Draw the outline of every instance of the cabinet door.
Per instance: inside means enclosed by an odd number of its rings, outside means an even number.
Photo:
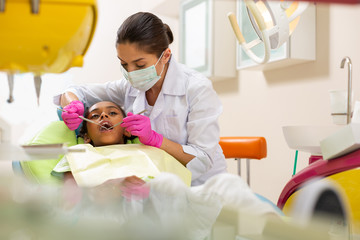
[[[182,2],[180,20],[181,28],[180,61],[189,67],[200,72],[213,81],[217,81],[234,78],[236,77],[236,40],[227,17],[227,13],[236,11],[236,1],[214,0],[188,0]]]
[[[209,0],[191,0],[189,1],[183,1],[181,8],[181,21],[180,19],[181,27],[181,41],[180,62],[181,62],[189,67],[205,74],[210,72],[210,41],[211,37],[210,32],[210,11]]]

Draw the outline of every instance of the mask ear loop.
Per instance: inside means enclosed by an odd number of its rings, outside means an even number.
[[[156,67],[156,66],[162,57],[165,51],[165,49],[160,56],[158,60],[154,66]],[[162,77],[161,76],[164,70],[165,65],[164,63],[162,70],[158,76]]]
[[[160,56],[158,60],[155,65],[156,66],[162,57],[165,51],[165,49]]]

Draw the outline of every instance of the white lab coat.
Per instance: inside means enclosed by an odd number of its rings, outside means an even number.
[[[164,82],[155,104],[149,116],[151,123],[152,129],[167,138],[182,145],[184,152],[196,156],[185,166],[192,172],[192,185],[198,185],[203,183],[212,176],[218,173],[226,172],[226,165],[225,158],[219,143],[219,131],[218,118],[222,111],[222,105],[212,87],[211,81],[199,73],[190,69],[171,58]],[[146,98],[145,93],[134,88],[130,84],[124,77],[123,79],[102,84],[95,84],[83,86],[75,86],[67,90],[72,92],[88,107],[100,101],[112,101],[123,107],[126,113],[129,112],[137,113],[145,109],[146,103]],[[59,95],[54,97],[54,103],[59,105]]]

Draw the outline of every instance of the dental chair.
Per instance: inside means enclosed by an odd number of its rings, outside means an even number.
[[[360,184],[360,150],[355,151],[331,160],[325,160],[320,156],[316,156],[314,161],[314,156],[310,156],[309,165],[294,175],[287,183],[284,187],[278,199],[277,205],[286,215],[290,215],[294,210],[294,204],[299,200],[299,195],[306,191],[307,188],[311,187],[311,180],[316,179],[320,182],[330,181],[332,184],[336,185],[340,194],[338,194],[342,204],[337,203],[335,202],[331,210],[341,209],[343,208],[346,213],[346,220],[344,225],[349,227],[350,235],[355,239],[359,239],[360,235],[360,204],[359,206],[360,196],[359,192]],[[315,190],[312,195],[318,194]],[[305,184],[308,187],[304,187]],[[341,215],[335,212],[336,214]]]
[[[248,185],[250,186],[250,160],[261,160],[267,156],[267,143],[265,137],[237,137],[231,136],[233,137],[220,137],[219,143],[223,151],[225,158],[230,159],[234,159],[237,163],[237,172],[240,177],[241,175],[241,161],[246,159],[246,176]],[[255,194],[259,199],[272,205],[275,210],[281,215],[283,215],[282,211],[272,202],[270,200],[259,194],[255,193]]]

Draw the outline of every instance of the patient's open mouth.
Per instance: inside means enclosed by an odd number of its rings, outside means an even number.
[[[108,131],[112,129],[113,124],[111,122],[107,121],[104,121],[100,122],[100,131]]]

